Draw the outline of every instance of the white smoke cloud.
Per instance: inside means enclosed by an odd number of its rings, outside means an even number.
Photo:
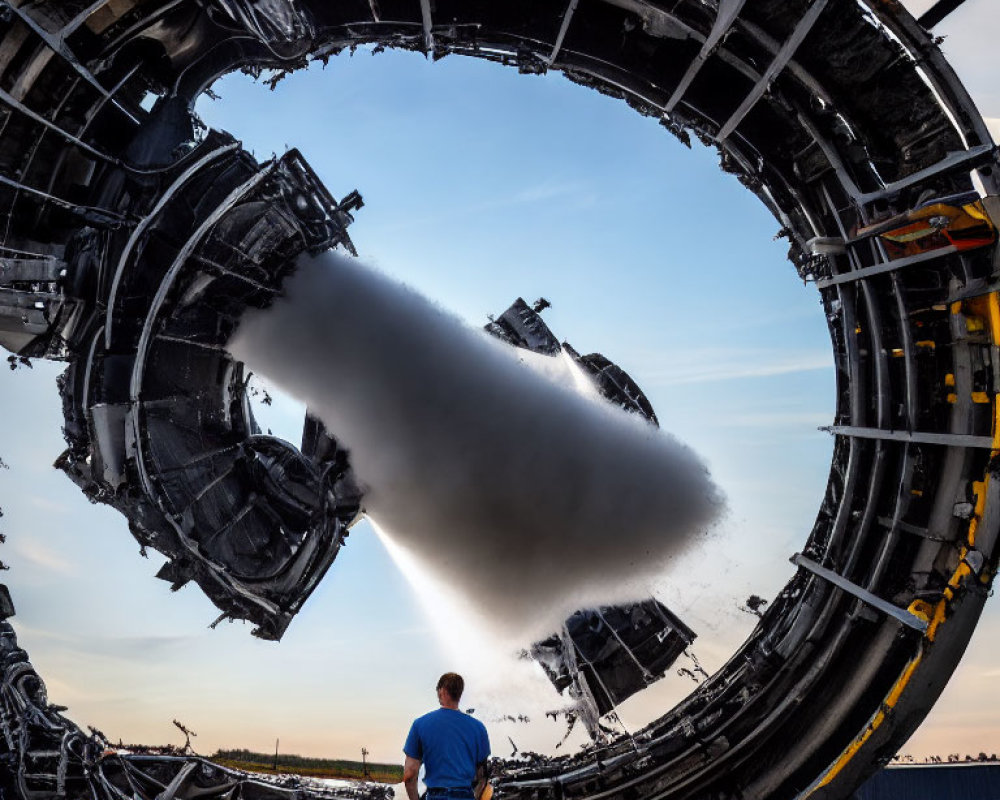
[[[553,630],[579,606],[645,595],[641,588],[708,528],[725,504],[702,462],[690,449],[640,418],[576,391],[526,365],[523,353],[458,320],[408,288],[340,254],[330,253],[316,259],[304,258],[271,309],[247,313],[229,347],[234,355],[305,403],[349,450],[357,478],[366,487],[365,508],[379,527],[440,578],[462,591],[473,608],[498,623],[498,630],[521,639]]]

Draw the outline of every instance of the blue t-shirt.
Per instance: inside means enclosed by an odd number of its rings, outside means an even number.
[[[405,755],[422,761],[425,767],[424,781],[427,787],[442,788],[470,788],[475,780],[477,766],[489,757],[490,747],[486,728],[480,721],[460,711],[442,707],[416,719],[412,725],[403,748]]]

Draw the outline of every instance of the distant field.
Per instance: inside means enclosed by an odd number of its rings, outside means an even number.
[[[220,750],[209,758],[213,761],[224,766],[236,769],[267,774],[286,774],[293,773],[307,777],[358,780],[364,777],[362,762],[349,760],[309,758],[290,754],[279,754],[277,758],[277,771],[275,767],[275,758],[273,754],[263,754],[241,749],[239,750]],[[402,766],[397,764],[385,764],[368,762],[368,779],[382,783],[399,783],[402,779]]]

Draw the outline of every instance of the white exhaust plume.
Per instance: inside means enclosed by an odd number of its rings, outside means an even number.
[[[636,416],[554,381],[527,365],[517,350],[464,323],[411,290],[343,255],[328,253],[318,258],[304,258],[271,309],[246,313],[229,347],[233,355],[305,403],[348,449],[359,482],[365,487],[365,509],[378,526],[435,574],[462,592],[472,606],[497,623],[497,633],[523,641],[553,631],[576,607],[648,596],[645,586],[707,529],[725,505],[702,462],[690,449]]]

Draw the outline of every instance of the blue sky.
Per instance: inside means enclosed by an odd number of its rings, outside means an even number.
[[[834,395],[830,346],[816,291],[800,282],[774,235],[780,226],[751,194],[718,169],[714,151],[681,146],[655,122],[555,74],[541,78],[453,56],[435,64],[415,54],[359,52],[282,80],[275,93],[243,76],[230,76],[215,87],[222,99],[199,104],[205,123],[233,132],[262,160],[297,146],[336,196],[359,188],[367,201],[351,231],[360,256],[478,326],[519,296],[552,300],[545,320],[581,352],[601,351],[627,369],[650,396],[663,426],[698,450],[729,497],[730,512],[695,555],[650,587],[701,634],[694,650],[708,667],[718,666],[753,624],[736,606],[751,592],[770,597],[793,572],[786,559],[799,548],[812,524],[827,477],[831,440],[816,428],[831,421]],[[12,469],[0,472],[9,584],[19,611],[15,623],[55,702],[69,706],[71,718],[131,741],[177,741],[174,717],[199,733],[194,746],[206,753],[224,745],[269,750],[279,736],[284,751],[355,758],[365,746],[377,760],[397,760],[409,720],[433,705],[436,676],[447,669],[476,669],[425,612],[408,580],[366,525],[357,527],[327,577],[279,645],[256,641],[241,624],[205,630],[217,612],[193,585],[175,594],[153,577],[162,559],[142,560],[121,516],[91,504],[50,464],[62,450],[60,405],[55,387],[58,365],[37,363],[35,369],[2,374],[1,454]],[[975,707],[975,694],[995,678],[993,636],[1000,625],[996,609],[989,609],[959,676],[912,745],[915,753],[1000,749],[996,714]],[[948,24],[958,66],[988,117],[1000,117],[1000,100],[975,55],[997,13],[983,0],[972,0]],[[627,723],[641,725],[691,686],[675,676],[624,710]],[[261,410],[263,425],[294,441],[301,426],[300,409],[288,399]],[[551,747],[562,733],[560,727],[506,728],[487,720],[498,743],[509,733],[523,747]],[[490,706],[471,685],[467,704]]]

